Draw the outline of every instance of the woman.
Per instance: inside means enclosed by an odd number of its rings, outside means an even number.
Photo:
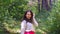
[[[24,13],[23,21],[21,23],[21,34],[35,34],[35,30],[34,26],[38,26],[38,24],[33,15],[32,11],[31,10],[27,10],[25,14]]]

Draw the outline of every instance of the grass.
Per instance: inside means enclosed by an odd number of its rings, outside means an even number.
[[[1,31],[0,30],[0,34],[20,34],[18,33],[9,33]],[[36,34],[42,34],[40,32],[36,32]]]
[[[0,30],[0,34],[20,34],[18,33],[11,33]],[[37,34],[41,34],[43,33],[37,32],[35,33]]]

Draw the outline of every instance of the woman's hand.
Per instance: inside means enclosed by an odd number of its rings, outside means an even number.
[[[35,16],[35,12],[33,15],[33,19]]]

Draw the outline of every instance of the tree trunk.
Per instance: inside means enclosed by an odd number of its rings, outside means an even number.
[[[40,0],[38,0],[38,10],[40,13]]]
[[[51,0],[47,1],[49,0],[42,0],[42,8],[46,10],[50,10],[50,6],[48,6],[51,4]],[[49,4],[48,3],[49,1]]]

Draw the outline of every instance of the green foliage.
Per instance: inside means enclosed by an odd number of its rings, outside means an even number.
[[[59,6],[60,1],[56,2],[58,3],[54,3],[54,5],[52,9],[51,8],[51,12],[45,11],[47,10],[42,10],[39,15],[37,13],[36,18],[39,23],[40,28],[39,26],[39,28],[44,31],[48,34],[60,34],[59,30],[60,32],[60,10],[59,12],[60,8],[60,4]],[[39,18],[40,18],[40,19],[39,20]]]
[[[58,2],[56,3],[52,3],[54,4],[51,10],[49,11],[42,9],[41,7],[40,11],[41,10],[39,13],[37,6],[38,8],[37,4],[35,5],[30,6],[28,5],[27,4],[29,0],[0,0],[0,31],[4,30],[2,31],[5,32],[3,31],[13,32],[14,29],[14,33],[18,33],[15,31],[20,30],[20,23],[25,12],[25,11],[30,9],[31,11],[32,9],[33,14],[34,12],[36,16],[35,17],[39,24],[39,25],[36,29],[36,33],[39,34],[41,33],[42,34],[42,31],[46,32],[48,34],[60,34],[59,30],[60,32],[60,7],[59,9],[60,5],[60,1],[58,0]],[[40,31],[37,29],[43,30],[39,32]]]
[[[25,0],[1,0],[0,3],[0,29],[2,29],[4,31],[5,28],[8,32],[9,29],[13,30],[13,29],[17,30],[15,29],[20,29],[20,22],[22,18],[24,13],[25,13],[25,9],[24,9],[27,4],[27,1]]]

